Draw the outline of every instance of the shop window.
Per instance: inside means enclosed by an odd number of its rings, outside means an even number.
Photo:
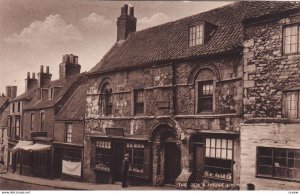
[[[143,174],[144,172],[144,145],[142,144],[131,143],[127,143],[126,146],[126,153],[129,154],[129,159],[130,165],[129,170],[130,172]]]
[[[134,93],[134,110],[135,114],[143,114],[144,112],[144,90],[135,90]]]
[[[39,167],[43,167],[47,165],[47,151],[39,151],[37,152],[33,152],[35,155],[35,159],[34,157],[35,162],[35,166]]]
[[[210,138],[205,138],[205,155],[204,174],[204,178],[226,181],[232,181],[232,177],[233,169],[232,170],[233,162],[233,141],[232,139]]]
[[[111,158],[111,142],[105,141],[96,141],[96,152],[95,165],[95,169],[101,170],[104,171],[110,172]]]
[[[300,40],[299,25],[295,25],[291,26],[288,26],[284,28],[283,36],[284,38],[283,45],[284,43],[283,51],[284,49],[284,54],[299,54],[300,50]]]
[[[101,94],[101,100],[103,112],[106,115],[111,115],[112,113],[112,109],[113,105],[112,100],[112,89],[110,84],[108,83],[107,83],[102,87]]]
[[[72,123],[67,123],[66,126],[65,141],[65,142],[70,143],[72,142],[72,126],[73,128]]]
[[[194,26],[193,26],[189,28],[189,46],[193,46],[200,45],[204,43],[204,26],[203,24],[199,24]]]
[[[201,82],[198,84],[199,88],[198,95],[199,93],[199,96],[198,101],[199,99],[198,106],[199,106],[198,108],[199,112],[212,112],[213,110],[213,82],[211,81],[209,82]]]
[[[74,162],[81,162],[81,151],[79,150],[68,149],[64,149],[63,152],[63,160]]]
[[[20,137],[20,119],[21,118],[17,117],[15,119],[15,137]]]
[[[258,147],[257,150],[257,176],[287,180],[295,180],[299,181],[300,179],[300,150],[292,149],[278,148],[262,147]]]
[[[300,98],[299,91],[288,91],[290,92],[285,92],[283,98],[283,109],[284,117],[292,119],[299,119],[300,117]]]
[[[33,128],[35,117],[34,113],[31,113],[31,117],[30,126],[30,130],[33,130]]]

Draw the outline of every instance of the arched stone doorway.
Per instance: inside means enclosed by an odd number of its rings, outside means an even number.
[[[177,177],[178,177],[181,171],[181,158],[180,141],[175,130],[170,126],[166,124],[163,124],[156,127],[153,131],[151,137],[153,144],[153,181],[154,185],[170,184],[174,185]]]

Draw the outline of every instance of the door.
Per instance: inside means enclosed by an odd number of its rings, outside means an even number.
[[[201,182],[204,170],[203,165],[204,165],[203,148],[203,144],[194,144],[194,175],[195,181],[197,181]]]
[[[176,179],[179,175],[181,171],[181,153],[175,142],[166,142],[165,145],[165,155],[164,174],[164,180],[165,184],[175,184]]]
[[[121,174],[122,168],[122,162],[124,158],[124,143],[122,142],[114,142],[113,145],[113,157],[112,155],[113,167],[112,169],[113,173],[113,181],[121,181],[122,179],[122,172]]]

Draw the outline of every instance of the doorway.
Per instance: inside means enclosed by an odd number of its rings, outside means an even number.
[[[113,182],[116,181],[121,181],[122,179],[122,162],[124,158],[124,143],[122,142],[114,142],[113,145],[113,151],[112,160],[113,165],[112,169],[113,177]]]
[[[176,146],[176,142],[165,142],[165,153],[164,176],[164,180],[165,184],[170,184],[174,185],[177,177],[178,177],[181,171],[181,152],[177,145]]]

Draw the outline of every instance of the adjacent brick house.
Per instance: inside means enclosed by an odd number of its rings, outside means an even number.
[[[53,140],[60,142],[60,140],[54,138],[54,133],[56,137],[65,135],[66,126],[56,125],[55,118],[64,105],[72,95],[76,92],[80,85],[84,83],[86,79],[84,73],[80,74],[80,70],[81,66],[78,63],[78,56],[72,55],[64,55],[59,68],[59,79],[57,80],[51,81],[52,74],[49,71],[48,65],[45,72],[42,65],[38,77],[37,81],[34,76],[31,79],[29,72],[26,81],[26,92],[12,100],[15,101],[26,101],[20,114],[22,121],[22,133],[21,140],[33,143],[32,147],[23,147],[18,150],[13,152],[16,158],[16,164],[21,168],[17,168],[17,172],[24,175],[28,175],[52,178],[56,175],[60,177],[60,175],[56,174],[53,169],[54,165],[54,161],[57,161],[55,155],[55,148],[56,144],[53,144]]]
[[[300,109],[299,97],[300,81],[300,49],[299,45],[300,29],[300,7],[298,3],[284,2],[260,2],[258,6],[254,6],[248,17],[244,21],[245,28],[244,35],[244,53],[243,57],[244,61],[244,111],[245,121],[241,128],[241,183],[245,188],[245,185],[250,183],[254,185],[256,189],[299,189],[300,173],[300,143],[299,139],[300,131],[299,115]],[[263,12],[260,10],[267,10]]]
[[[216,9],[179,20],[136,32],[136,23],[133,7],[123,6],[117,22],[118,31],[117,42],[96,66],[90,71],[87,94],[87,105],[85,121],[84,168],[84,177],[88,182],[111,183],[120,180],[121,162],[125,153],[130,154],[130,167],[129,174],[131,184],[151,184],[155,185],[170,184],[192,181],[220,181],[226,183],[239,183],[240,155],[240,146],[239,131],[242,120],[243,78],[242,42],[243,34],[242,18],[249,2],[242,2]]]
[[[56,116],[55,118],[53,143],[54,147],[54,162],[53,166],[54,172],[54,178],[59,178],[70,180],[83,180],[82,172],[83,158],[83,151],[84,129],[84,121],[86,102],[86,84],[84,81],[75,91],[72,95],[67,101]],[[73,166],[72,171],[68,170],[68,164]],[[62,129],[65,129],[63,133]]]

